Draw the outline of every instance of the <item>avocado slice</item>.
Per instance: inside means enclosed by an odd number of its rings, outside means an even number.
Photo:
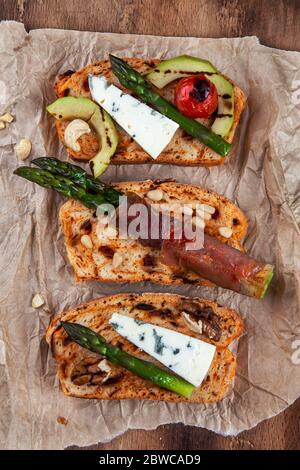
[[[211,129],[214,133],[219,135],[223,138],[227,136],[229,132],[232,127],[234,120],[234,89],[233,85],[220,74],[214,74],[207,77],[216,87],[218,94],[218,102],[217,115],[212,125]]]
[[[191,56],[187,55],[181,55],[161,62],[147,75],[147,79],[155,86],[160,89],[176,79],[184,77],[201,73],[201,72],[216,73],[218,72],[216,68],[208,61]]]
[[[98,109],[92,115],[88,122],[97,132],[100,138],[102,147],[100,151],[91,160],[89,164],[95,178],[99,176],[106,170],[110,163],[111,158],[115,152],[118,144],[118,134],[115,127],[114,123],[112,119],[108,113],[100,107],[96,105]]]
[[[46,107],[47,111],[52,115],[58,120],[65,120],[82,119],[88,121],[97,108],[98,107],[93,101],[88,98],[82,97],[78,97],[69,96],[58,99]]]
[[[218,95],[218,109],[216,117],[211,128],[213,132],[219,135],[223,138],[227,136],[234,122],[234,86],[222,75],[218,71],[209,61],[186,55],[182,55],[177,57],[160,62],[146,77],[152,84],[161,89],[168,84],[177,79],[192,75],[203,73],[207,79],[214,83],[217,89]]]
[[[47,107],[47,111],[57,119],[62,120],[82,119],[88,122],[91,127],[95,129],[101,143],[101,148],[97,153],[90,161],[90,166],[95,178],[101,175],[108,168],[112,156],[115,152],[118,144],[118,135],[112,118],[98,105],[88,98],[82,97],[75,97],[69,96],[58,99]]]

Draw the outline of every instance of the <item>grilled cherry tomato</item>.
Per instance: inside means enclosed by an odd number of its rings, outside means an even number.
[[[181,79],[178,83],[175,92],[175,106],[185,115],[192,118],[209,118],[217,108],[218,104],[218,94],[215,85],[209,80],[208,80],[204,74],[197,75]]]

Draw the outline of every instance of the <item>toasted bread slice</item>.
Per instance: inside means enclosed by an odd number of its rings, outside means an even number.
[[[243,322],[237,313],[232,310],[222,307],[215,302],[196,298],[191,299],[173,294],[162,294],[146,293],[144,294],[119,294],[91,301],[54,317],[48,328],[46,336],[47,341],[51,346],[53,355],[57,363],[59,379],[64,393],[71,396],[86,398],[109,399],[133,399],[160,400],[174,402],[206,403],[215,402],[222,399],[228,390],[235,376],[236,358],[226,347],[236,338],[240,336],[243,330]],[[120,346],[124,350],[140,358],[156,363],[159,367],[165,368],[153,358],[119,335],[108,322],[112,314],[116,312],[171,329],[208,342],[212,341],[189,328],[182,315],[182,302],[189,300],[203,308],[210,309],[217,317],[222,330],[222,336],[216,344],[217,348],[213,361],[205,381],[193,391],[192,395],[188,400],[174,393],[158,387],[127,370],[108,362],[110,369],[110,374],[107,379],[107,372],[102,372],[97,365],[103,358],[99,355],[82,348],[68,338],[64,330],[60,325],[60,321],[77,322],[90,328],[103,336],[109,343]]]
[[[210,282],[202,279],[193,272],[173,272],[171,268],[159,262],[159,251],[148,246],[144,246],[137,240],[129,239],[109,238],[109,234],[103,231],[99,237],[98,222],[92,211],[76,200],[69,200],[61,207],[59,216],[65,240],[69,260],[74,270],[78,281],[91,280],[121,282],[135,282],[150,281],[161,284],[179,284],[186,283],[198,285],[212,286]],[[148,190],[160,189],[171,204],[178,200],[186,203],[194,201],[207,204],[215,208],[215,212],[210,220],[206,221],[205,232],[238,249],[243,250],[242,241],[246,234],[248,225],[246,217],[241,210],[225,197],[211,191],[195,186],[170,182],[147,180],[143,182],[124,182],[113,185],[124,192],[132,192],[147,197]],[[93,249],[88,249],[80,242],[83,234],[89,234],[93,243]],[[231,227],[233,236],[227,239],[221,236],[219,232],[219,227]],[[113,258],[115,253],[119,253],[122,257],[122,262],[118,267],[114,268]]]
[[[118,126],[119,144],[116,152],[110,161],[117,164],[142,163],[153,162],[188,166],[193,165],[199,165],[210,166],[223,164],[225,159],[207,147],[198,140],[193,138],[187,134],[182,129],[178,129],[171,141],[162,153],[154,160],[122,129]],[[103,75],[112,83],[124,89],[112,71],[109,60],[103,60],[75,72],[69,71],[58,77],[55,86],[55,90],[58,97],[70,96],[81,96],[90,97],[88,82],[88,74]],[[94,157],[99,148],[99,142],[96,134],[93,132],[89,134],[84,134],[78,141],[81,147],[80,152],[76,152],[71,149],[67,148],[69,154],[72,158],[80,160],[88,160]],[[234,123],[226,140],[232,142],[242,112],[245,106],[246,100],[244,93],[239,87],[234,86]],[[126,61],[140,73],[146,74],[160,62],[156,59],[148,60],[137,58],[127,58]],[[173,101],[176,83],[172,83],[159,92],[168,100]],[[69,122],[65,121],[56,121],[56,128],[60,139],[64,144],[64,131]],[[208,120],[201,120],[204,124],[210,127],[212,123]]]

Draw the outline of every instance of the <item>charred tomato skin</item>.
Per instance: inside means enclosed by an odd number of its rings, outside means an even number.
[[[175,105],[183,114],[191,118],[208,118],[216,111],[218,104],[218,94],[215,85],[203,74],[199,74],[179,80],[175,90]]]

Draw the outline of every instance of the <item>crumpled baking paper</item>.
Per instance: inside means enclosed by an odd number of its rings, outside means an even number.
[[[131,428],[153,429],[162,424],[182,422],[188,425],[200,426],[224,435],[233,435],[250,428],[285,409],[300,395],[300,367],[296,341],[300,339],[299,277],[300,237],[297,222],[300,218],[300,53],[273,49],[260,45],[257,38],[211,39],[144,36],[69,31],[48,29],[34,30],[28,34],[21,23],[3,22],[0,28],[0,113],[10,110],[16,120],[0,133],[1,157],[1,192],[0,353],[0,440],[2,448],[25,449],[41,449],[62,448],[72,444],[83,445],[108,441]],[[111,166],[104,176],[105,181],[173,177],[182,182],[202,185],[233,199],[247,214],[251,225],[245,246],[255,257],[276,264],[276,276],[265,299],[260,301],[217,288],[173,287],[146,285],[119,285],[95,283],[76,284],[67,258],[57,217],[62,198],[52,191],[41,188],[13,175],[13,171],[20,163],[14,153],[14,145],[23,137],[31,138],[33,145],[32,158],[49,154],[66,158],[66,153],[59,144],[45,106],[54,99],[53,85],[56,75],[70,69],[75,70],[108,55],[108,51],[120,56],[169,57],[185,53],[209,59],[244,90],[248,97],[248,105],[235,139],[235,150],[222,167],[205,168],[166,166],[156,164],[136,166]],[[163,402],[115,401],[102,402],[64,397],[60,390],[52,357],[43,337],[51,314],[96,297],[120,291],[160,291],[205,296],[237,309],[246,321],[246,333],[238,343],[238,370],[233,390],[221,403],[209,405],[168,404]],[[32,296],[38,292],[46,299],[46,309],[34,310],[31,306]],[[61,424],[59,417],[65,417],[68,424]]]

